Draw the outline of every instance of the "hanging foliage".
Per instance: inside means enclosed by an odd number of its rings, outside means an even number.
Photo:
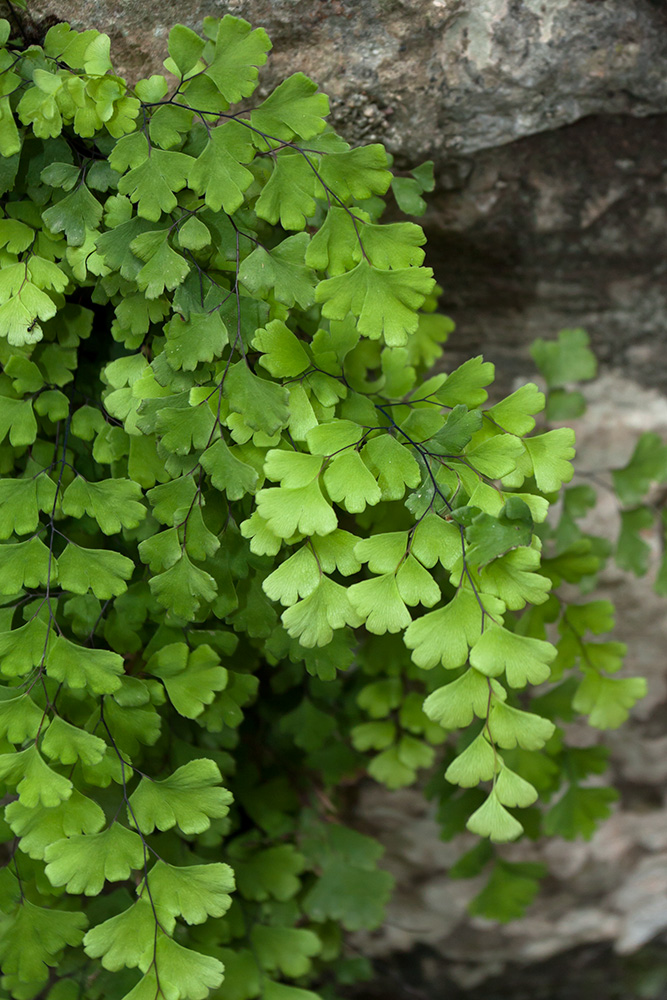
[[[379,222],[389,192],[407,212],[420,212],[433,185],[432,164],[397,177],[381,144],[353,148],[327,124],[328,98],[298,72],[254,105],[251,98],[271,44],[264,30],[229,16],[204,19],[202,35],[179,24],[170,33],[166,71],[130,86],[112,70],[108,36],[59,24],[28,46],[7,21],[0,21],[0,788],[5,803],[0,828],[0,995],[18,1000],[205,1000],[313,1000],[366,973],[367,964],[346,954],[342,932],[379,926],[392,883],[376,842],[345,825],[345,788],[366,773],[390,788],[405,786],[445,755],[431,784],[447,834],[467,828],[497,844],[540,832],[588,836],[615,794],[581,782],[605,766],[601,751],[567,749],[557,723],[583,712],[600,728],[618,726],[644,689],[643,680],[614,677],[624,654],[620,644],[598,638],[614,625],[607,601],[565,606],[552,588],[596,574],[603,552],[575,526],[589,499],[579,486],[568,491],[559,528],[546,528],[547,512],[573,474],[574,432],[535,426],[546,399],[533,383],[488,407],[493,366],[476,356],[449,373],[428,374],[453,324],[436,311],[438,288],[424,260],[424,233],[413,221]],[[503,920],[517,915],[533,896],[540,867],[499,859],[474,911]],[[626,500],[665,473],[664,449],[647,440],[615,485]],[[591,351],[562,342],[542,346],[543,369],[556,389],[564,351],[571,378],[587,377]],[[475,874],[493,858],[486,840],[460,862],[456,875]],[[625,539],[642,528],[644,514],[633,511],[624,522]],[[558,684],[533,701],[528,690],[550,679]],[[549,622],[561,631],[556,647],[546,635]]]

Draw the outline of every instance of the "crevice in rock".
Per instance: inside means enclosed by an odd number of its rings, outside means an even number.
[[[667,343],[667,288],[664,281],[667,257],[667,150],[665,146],[667,119],[663,114],[639,118],[623,115],[596,115],[551,132],[543,133],[465,159],[461,165],[451,160],[441,169],[444,178],[423,222],[429,239],[430,259],[444,292],[440,306],[458,322],[447,349],[450,362],[481,350],[497,364],[504,383],[533,372],[527,348],[535,337],[550,337],[567,326],[584,326],[590,333],[600,361],[647,386],[667,388],[667,369],[655,365],[655,345]]]

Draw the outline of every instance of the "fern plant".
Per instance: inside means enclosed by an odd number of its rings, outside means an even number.
[[[347,792],[363,774],[396,789],[446,755],[430,789],[450,830],[466,827],[484,839],[461,868],[487,864],[494,844],[547,832],[586,836],[615,793],[580,784],[602,757],[565,747],[557,722],[584,711],[601,727],[618,725],[644,689],[642,680],[615,679],[621,648],[595,639],[613,625],[606,602],[565,607],[553,587],[591,576],[600,562],[592,541],[578,537],[554,543],[546,514],[572,476],[573,431],[561,427],[533,433],[545,397],[533,383],[486,407],[493,367],[477,356],[450,373],[428,374],[453,324],[435,311],[438,289],[424,259],[424,232],[412,221],[380,223],[387,193],[414,215],[433,184],[431,164],[397,177],[381,144],[351,148],[327,123],[328,99],[300,72],[249,107],[271,41],[241,18],[205,18],[201,35],[179,24],[170,33],[166,71],[130,86],[112,70],[107,35],[57,24],[35,45],[0,20],[0,677],[0,792],[5,796],[0,831],[0,995],[18,1000],[159,1000],[314,1000],[367,973],[367,964],[346,954],[343,933],[378,926],[393,880],[378,865],[382,847],[344,823]],[[531,894],[536,873],[497,860],[479,911],[505,919]],[[528,689],[575,667],[580,657],[584,669],[532,701]],[[548,642],[547,625],[559,619],[566,648]]]

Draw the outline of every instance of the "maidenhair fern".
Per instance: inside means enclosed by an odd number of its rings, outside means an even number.
[[[271,43],[263,30],[229,16],[204,19],[202,36],[179,24],[170,31],[166,71],[130,86],[112,71],[107,36],[58,24],[33,46],[0,20],[0,539],[0,790],[5,802],[0,828],[0,954],[3,997],[102,1000],[312,1000],[365,973],[365,963],[347,957],[342,932],[379,926],[393,880],[378,867],[380,845],[346,825],[344,789],[366,772],[391,789],[408,784],[445,754],[430,788],[449,833],[464,827],[497,843],[538,834],[543,817],[548,833],[588,835],[614,793],[580,783],[605,764],[599,751],[567,749],[556,723],[582,711],[601,727],[618,725],[644,689],[642,680],[614,678],[623,648],[596,638],[614,624],[606,601],[567,607],[552,588],[595,574],[600,556],[575,525],[584,497],[568,491],[560,527],[547,529],[547,512],[573,474],[574,434],[568,428],[534,430],[545,396],[532,383],[487,407],[494,367],[477,356],[450,373],[424,374],[439,357],[452,323],[435,312],[438,290],[424,259],[424,233],[414,222],[379,223],[389,189],[400,206],[417,213],[434,182],[429,164],[397,177],[381,144],[352,148],[327,124],[328,100],[301,72],[286,79],[262,102],[249,106]],[[511,864],[501,857],[475,907],[486,915],[511,918],[531,899],[540,866]],[[474,874],[492,859],[483,840],[452,874]],[[640,485],[632,466],[616,483],[629,498]],[[526,692],[549,679],[560,682],[532,702]],[[563,639],[553,646],[546,625],[557,622]],[[636,458],[647,482],[654,466]]]

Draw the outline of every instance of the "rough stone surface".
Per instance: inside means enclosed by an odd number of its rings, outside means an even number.
[[[556,128],[595,113],[653,114],[667,106],[667,78],[663,70],[667,51],[667,16],[663,3],[642,0],[364,0],[195,0],[185,6],[178,0],[67,0],[32,0],[35,14],[53,14],[75,25],[95,26],[111,34],[118,69],[134,77],[157,71],[164,56],[169,28],[178,21],[197,28],[204,16],[239,15],[267,29],[275,45],[268,78],[299,69],[313,75],[327,92],[340,101],[338,118],[358,138],[367,135],[370,118],[374,135],[408,158],[470,152],[506,144],[524,136]]]
[[[667,329],[667,284],[665,280],[667,253],[667,121],[663,115],[636,120],[627,116],[609,115],[585,118],[576,124],[443,165],[425,221],[431,256],[443,292],[442,307],[458,322],[449,345],[455,359],[481,351],[498,365],[504,382],[516,375],[533,373],[528,347],[535,337],[551,336],[564,327],[583,326],[591,333],[597,354],[605,366],[631,375],[645,384],[667,388],[667,366],[656,363],[656,343],[664,343]]]

